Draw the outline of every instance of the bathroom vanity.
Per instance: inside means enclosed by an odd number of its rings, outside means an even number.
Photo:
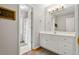
[[[61,33],[56,33],[56,34],[48,32],[49,33],[44,32],[40,32],[40,46],[49,50],[58,54],[71,55],[75,54],[75,50],[74,52],[75,48],[75,34],[74,33],[70,34],[63,33],[59,32]]]
[[[75,41],[76,37],[75,32],[75,7],[73,6],[69,6],[71,7],[67,7],[59,11],[58,11],[47,13],[52,17],[48,20],[46,20],[46,24],[47,25],[49,25],[48,21],[49,22],[50,19],[52,21],[52,25],[51,25],[47,27],[46,25],[46,28],[45,30],[47,31],[45,31],[40,32],[40,46],[49,50],[58,54],[65,55],[72,55],[76,54],[76,48]],[[48,29],[50,29],[51,26],[53,28],[50,30],[47,30]]]

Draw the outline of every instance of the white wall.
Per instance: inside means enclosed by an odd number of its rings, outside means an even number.
[[[33,32],[32,37],[32,48],[34,49],[40,47],[40,43],[39,34],[40,30],[44,30],[44,23],[43,25],[44,21],[44,11],[43,7],[39,6],[34,6],[33,9],[33,21],[32,19],[33,24],[33,28],[31,29],[33,29],[32,34]],[[40,24],[40,22],[41,22],[41,23]]]
[[[17,39],[17,18],[15,21],[6,19],[0,18],[0,54],[2,55],[6,55],[17,54],[18,53],[17,48],[17,42],[18,44]],[[17,11],[17,5],[12,5],[14,4],[10,5],[6,4],[4,5],[0,5],[2,7],[3,7]]]
[[[51,16],[52,15],[48,13],[48,8],[49,7],[45,8],[45,24],[44,22],[45,25],[45,29],[44,27],[45,31],[51,32],[52,31],[53,33],[53,22],[54,24],[53,19],[55,19]]]
[[[79,46],[78,42],[79,34],[79,4],[77,5],[75,5],[75,17],[76,21],[75,19],[75,25],[76,37],[75,43],[76,45],[76,54],[78,54],[79,56]]]

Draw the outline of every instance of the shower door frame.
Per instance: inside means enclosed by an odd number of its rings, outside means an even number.
[[[18,24],[17,25],[18,29],[17,27],[18,36],[18,40],[17,47],[18,45],[17,49],[17,53],[19,56],[20,52],[20,42],[19,38],[20,40],[19,35],[19,30],[20,32],[19,25],[19,21],[20,23],[19,18],[19,5],[21,4],[18,4],[17,7],[17,12],[18,10],[17,14],[18,18],[17,17],[18,21],[17,20]],[[33,28],[33,7],[28,4],[24,4],[31,9],[31,42],[30,40],[31,44],[31,51],[32,49],[32,40]]]

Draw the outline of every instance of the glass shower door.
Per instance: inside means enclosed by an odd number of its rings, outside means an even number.
[[[31,8],[26,5],[20,5],[19,14],[20,14],[19,17],[19,24],[20,22],[19,26],[20,30],[19,28],[19,32],[20,40],[19,38],[20,43],[19,41],[20,53],[22,54],[27,52],[31,50]]]

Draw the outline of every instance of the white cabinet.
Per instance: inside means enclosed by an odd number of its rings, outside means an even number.
[[[56,35],[55,37],[54,35],[52,40],[52,35],[48,34],[40,34],[40,46],[41,46],[51,51],[53,51],[57,53],[58,51],[58,43]]]
[[[74,41],[75,37],[62,36],[59,36],[59,41],[58,39],[59,43],[59,54],[65,54],[70,55],[75,53],[73,53],[74,49]],[[57,35],[57,37],[58,37],[58,36]]]
[[[45,47],[46,47],[46,36],[42,34],[40,36],[40,46]]]
[[[48,35],[50,34],[46,35],[51,38],[47,40],[46,43],[48,49],[55,52],[56,54],[58,51],[58,43],[56,35],[55,37],[54,35],[52,40],[52,35]],[[53,47],[53,48],[52,49],[52,47]]]
[[[75,42],[74,44],[75,37],[71,36],[73,37],[69,36],[65,36],[59,35],[48,34],[40,33],[40,46],[45,48],[53,52],[64,55],[73,55],[74,53],[75,48],[74,46]]]

